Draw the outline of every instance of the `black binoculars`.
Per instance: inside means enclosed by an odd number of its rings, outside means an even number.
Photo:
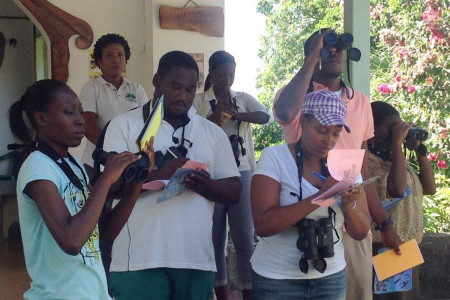
[[[243,146],[244,142],[243,138],[237,135],[231,135],[229,138],[235,160],[238,167],[240,166],[240,165],[239,157],[241,153],[243,157],[244,156],[246,155],[246,150]],[[239,150],[239,149],[239,144],[241,148],[241,150]]]
[[[414,127],[409,130],[404,142],[405,146],[405,147],[411,151],[416,149],[417,147],[417,141],[425,141],[428,137],[428,132],[422,128]]]
[[[121,176],[121,179],[128,181],[133,180],[137,182],[144,182],[147,178],[150,172],[148,168],[149,164],[149,158],[146,153],[141,151],[135,154],[137,155],[141,155],[140,159],[132,163],[126,167]],[[93,154],[94,161],[98,161],[100,164],[105,165],[106,159],[111,154],[116,154],[118,153],[113,151],[109,152],[102,150],[101,151],[95,152]]]
[[[347,55],[348,59],[355,61],[359,61],[361,57],[361,53],[359,49],[351,47],[354,40],[352,34],[348,33],[338,34],[334,31],[330,31],[324,35],[323,42],[323,47],[320,51],[320,56],[321,54],[322,59],[327,60],[331,59],[332,55],[330,48],[335,47],[337,52],[347,50]]]
[[[324,258],[334,257],[333,228],[332,220],[330,216],[329,218],[323,218],[316,221],[312,219],[303,219],[296,224],[299,234],[299,238],[297,242],[297,248],[304,253],[299,262],[299,267],[302,272],[306,274],[308,271],[308,264],[307,260],[313,260],[313,263],[316,270],[322,273],[326,270],[327,265]]]

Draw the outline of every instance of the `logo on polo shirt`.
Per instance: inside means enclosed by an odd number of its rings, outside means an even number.
[[[132,93],[127,93],[125,97],[126,99],[132,102],[137,102],[137,100],[136,96]]]

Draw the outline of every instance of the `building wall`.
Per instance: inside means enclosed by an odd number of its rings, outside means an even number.
[[[15,142],[9,129],[8,114],[9,107],[18,100],[25,90],[34,80],[34,63],[33,29],[32,22],[27,19],[20,19],[26,16],[18,7],[8,0],[0,0],[0,30],[4,35],[6,39],[4,58],[0,71],[0,156],[10,151],[6,149],[8,144]],[[7,190],[13,190],[14,188],[10,182],[4,181],[0,188],[0,213],[3,213],[0,217],[0,226],[3,230],[0,233],[0,237],[5,237],[10,225],[13,221],[18,220],[17,204],[14,197],[5,196]],[[0,174],[8,174],[11,167],[11,161],[4,160],[0,162]],[[18,41],[15,47],[9,47],[9,41],[12,37]]]
[[[175,7],[182,7],[186,2],[186,0],[175,0],[171,1],[163,0],[152,0],[152,6],[151,17],[153,28],[153,73],[156,71],[159,59],[165,53],[172,50],[180,50],[189,53],[204,53],[205,66],[204,68],[206,75],[208,68],[208,59],[215,51],[224,49],[224,37],[212,37],[196,32],[177,30],[169,30],[161,29],[159,25],[159,6],[163,4],[169,5]],[[202,2],[196,1],[197,4],[204,6],[224,6],[224,0],[203,0]]]
[[[91,26],[94,34],[94,43],[102,35],[108,33],[117,33],[125,37],[129,43],[132,54],[127,66],[127,72],[129,80],[142,84],[150,98],[153,92],[152,81],[153,75],[156,71],[160,57],[167,52],[173,50],[180,50],[193,53],[204,53],[206,61],[214,51],[224,48],[224,38],[212,37],[195,32],[179,30],[169,30],[161,29],[159,25],[159,5],[164,4],[176,7],[182,7],[187,0],[129,0],[125,2],[121,0],[98,0],[94,2],[87,0],[68,1],[64,0],[50,0],[52,4],[85,21]],[[75,47],[74,42],[75,37],[72,37],[69,47],[70,51],[69,74],[68,83],[76,93],[80,92],[82,85],[89,80],[89,50],[81,50]],[[195,2],[203,6],[224,6],[224,0],[204,0]],[[84,140],[81,145],[70,152],[80,158],[84,147]],[[207,70],[207,62],[204,69]]]
[[[0,155],[7,153],[7,144],[15,142],[9,129],[8,114],[9,108],[15,101],[19,100],[25,89],[34,81],[34,62],[33,27],[31,21],[27,19],[16,19],[12,18],[8,19],[2,18],[0,21],[0,31],[4,34],[6,41],[4,59],[0,71],[0,132]],[[0,5],[0,17],[23,17],[18,13],[11,11]],[[5,174],[10,167],[5,160],[0,163],[0,174]],[[9,39],[14,38],[18,41],[15,47],[9,46]]]
[[[79,0],[75,1],[59,0],[49,0],[52,4],[85,21],[91,26],[94,36],[94,42],[90,49],[93,49],[96,40],[105,33],[117,33],[125,37],[130,45],[132,54],[127,66],[127,72],[129,80],[142,84],[150,98],[153,92],[152,79],[160,57],[165,53],[172,50],[179,50],[195,53],[203,53],[206,61],[214,51],[224,48],[224,39],[220,38],[207,36],[199,33],[177,30],[162,30],[159,25],[159,7],[162,3],[181,8],[187,0],[95,0]],[[16,48],[6,49],[5,60],[0,71],[0,89],[3,93],[0,97],[0,155],[7,152],[6,145],[13,142],[6,116],[9,106],[23,94],[26,88],[35,80],[34,65],[33,27],[31,20],[0,20],[0,30],[5,33],[7,28],[14,28],[17,32],[13,34],[19,40]],[[68,84],[78,95],[83,84],[89,80],[89,51],[77,49],[74,43],[75,36],[69,42],[70,55]],[[19,0],[0,0],[0,17],[6,14],[26,16],[16,5],[20,5]],[[6,232],[13,220],[17,220],[17,204],[13,200],[10,208],[5,204],[3,214],[3,227]],[[224,0],[197,0],[198,5],[223,6]],[[80,146],[70,151],[74,156],[81,157],[84,147],[85,139]],[[41,31],[48,46],[48,38],[39,25],[35,24]],[[13,79],[12,75],[13,71],[17,72],[21,77]],[[7,168],[0,163],[0,172]],[[6,26],[4,22],[17,24],[13,26]],[[46,61],[50,62],[50,53]],[[33,16],[26,14],[33,20]],[[26,45],[28,50],[23,50]]]
[[[117,33],[125,37],[129,43],[132,54],[127,66],[127,73],[130,80],[139,83],[143,86],[150,98],[153,92],[152,81],[153,75],[156,71],[159,59],[164,53],[174,50],[180,50],[191,53],[204,53],[205,65],[205,74],[208,69],[207,60],[213,52],[224,48],[224,38],[207,36],[201,33],[179,30],[171,30],[161,29],[159,25],[159,5],[166,4],[175,7],[183,7],[187,0],[129,0],[125,2],[121,0],[98,0],[94,2],[90,0],[77,0],[76,2],[63,0],[50,0],[51,3],[63,10],[85,21],[91,26],[94,36],[94,42],[90,49],[93,49],[96,40],[101,36],[108,33]],[[76,37],[74,35],[69,42],[70,55],[68,84],[78,95],[83,84],[89,80],[89,51],[76,48],[74,41]],[[6,89],[8,94],[13,90],[16,91],[11,99],[15,98],[23,93],[24,89],[35,79],[33,77],[26,80],[13,80],[21,84],[9,85]],[[0,0],[0,7],[2,11],[15,15],[19,14],[26,16],[17,7],[14,2],[20,5],[19,0],[10,1],[6,0]],[[1,137],[8,137],[0,140],[5,149],[1,148],[0,153],[6,153],[6,144],[13,142],[7,126],[1,126],[0,131]],[[21,64],[13,63],[14,67],[22,72],[34,68],[34,63],[27,61],[34,56],[30,54]],[[203,0],[196,3],[203,6],[224,6],[224,0]],[[76,156],[80,157],[85,143],[84,139],[80,146],[70,151]],[[15,23],[28,22],[28,31],[32,28],[31,21],[14,20]],[[20,31],[31,40],[32,36],[31,32]],[[9,67],[2,68],[2,74],[9,73]],[[42,33],[44,38],[48,41],[44,31]],[[6,122],[6,117],[0,119]],[[5,109],[1,113],[5,114]]]

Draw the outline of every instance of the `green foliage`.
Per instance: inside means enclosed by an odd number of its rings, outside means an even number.
[[[450,125],[450,99],[448,91],[450,87],[450,83],[448,75],[450,71],[448,27],[448,9],[446,1],[440,0],[419,1],[381,0],[372,0],[371,13],[371,76],[371,101],[386,101],[395,106],[401,113],[404,119],[426,129],[430,132],[430,138],[427,143],[432,153],[438,153],[438,160],[448,161],[450,154],[450,146],[447,131]]]
[[[426,129],[430,134],[426,143],[431,153],[429,157],[436,175],[437,193],[432,196],[424,196],[424,203],[425,231],[430,232],[450,232],[450,173],[448,167],[450,155],[450,146],[448,134],[448,129],[450,125],[450,111],[449,82],[450,62],[448,55],[450,40],[448,36],[449,24],[449,15],[448,2],[443,0],[430,0],[426,1],[410,0],[371,0],[371,97],[372,101],[385,101],[390,103],[398,109],[405,120]]]
[[[431,196],[424,196],[424,208],[425,212],[424,221],[425,231],[428,232],[438,233],[439,232],[450,232],[450,174],[447,173],[446,175],[436,174],[436,182],[439,187],[435,195]]]
[[[450,168],[440,169],[437,164],[435,159],[431,156],[431,164],[435,175],[436,193],[433,195],[424,195],[423,201],[424,211],[424,226],[425,232],[437,233],[440,232],[450,232]],[[407,157],[409,157],[411,166],[418,172],[419,172],[418,164],[411,152],[407,151]]]
[[[318,0],[314,1],[279,0],[259,0],[257,10],[266,16],[267,33],[261,37],[261,48],[258,56],[264,61],[265,67],[259,75],[257,81],[257,85],[261,90],[258,96],[260,101],[270,108],[276,91],[286,84],[293,77],[303,64],[303,43],[312,33],[319,29],[328,27],[343,30],[343,9],[341,1]],[[270,125],[255,128],[254,134],[256,150],[260,150],[270,145],[283,143],[283,136],[281,127],[274,123]]]
[[[426,143],[430,153],[430,157],[436,175],[437,193],[424,199],[426,230],[432,232],[441,231],[450,232],[450,189],[449,184],[450,142],[448,129],[450,125],[450,95],[449,22],[449,1],[443,0],[370,0],[371,34],[371,80],[370,95],[372,101],[387,101],[398,109],[405,120],[423,128],[429,132],[429,137]],[[262,89],[258,97],[267,107],[271,107],[275,92],[289,81],[300,68],[303,63],[303,44],[307,37],[319,28],[330,27],[340,31],[343,26],[343,1],[319,0],[311,1],[291,0],[260,0],[257,10],[267,16],[267,32],[262,38],[262,44],[259,55],[265,64],[258,77],[257,85]],[[255,145],[257,150],[282,142],[281,128],[276,123],[270,126],[255,128]]]
[[[303,43],[313,32],[321,28],[330,27],[337,29],[342,29],[343,8],[339,1],[320,0],[314,1],[304,1],[286,0],[282,1],[272,0],[261,0],[258,4],[257,10],[266,16],[267,33],[261,37],[262,46],[259,53],[260,58],[264,61],[265,65],[263,72],[258,76],[257,86],[263,89],[259,96],[260,100],[265,103],[271,103],[275,91],[287,83],[295,74],[300,68],[303,63]]]

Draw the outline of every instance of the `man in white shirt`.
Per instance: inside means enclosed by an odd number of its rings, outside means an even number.
[[[212,241],[212,219],[215,202],[222,203],[237,203],[242,188],[238,171],[228,138],[221,128],[196,114],[190,109],[195,95],[198,78],[198,68],[191,56],[181,51],[173,51],[164,55],[159,62],[158,70],[153,79],[155,89],[154,100],[164,94],[164,118],[154,141],[154,150],[167,154],[169,147],[183,148],[186,156],[172,159],[151,172],[147,180],[170,179],[174,172],[190,159],[207,164],[208,168],[202,175],[192,174],[185,179],[184,184],[187,190],[175,197],[158,204],[157,200],[162,191],[145,191],[128,202],[121,201],[117,204],[128,207],[127,213],[118,215],[110,214],[105,221],[106,236],[111,239],[115,239],[113,247],[110,281],[113,294],[118,299],[207,299],[212,296],[215,273],[216,269]],[[112,119],[107,129],[103,148],[107,151],[138,151],[136,140],[144,125],[143,106]]]

